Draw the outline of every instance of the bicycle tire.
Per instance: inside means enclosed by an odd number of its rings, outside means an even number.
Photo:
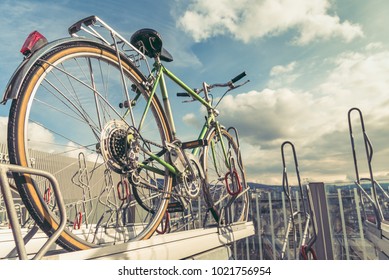
[[[217,129],[212,128],[206,137],[208,145],[204,147],[202,158],[202,163],[205,171],[205,175],[207,184],[203,191],[208,210],[219,225],[224,225],[247,221],[248,217],[249,199],[248,187],[245,176],[244,169],[239,148],[231,134],[225,128],[220,128],[220,137]],[[230,185],[226,180],[232,170],[228,166],[232,161],[235,161],[235,170],[238,177],[241,189],[239,190],[230,190],[230,195],[227,184]],[[229,164],[227,164],[226,158],[222,144],[223,142],[226,152],[230,154]]]
[[[8,144],[10,163],[39,168],[51,172],[58,179],[68,212],[68,226],[56,242],[67,250],[72,251],[149,238],[161,222],[166,211],[172,187],[172,179],[160,164],[153,162],[148,164],[163,171],[163,175],[144,170],[139,172],[138,195],[142,195],[149,207],[153,209],[153,213],[143,211],[137,205],[130,192],[129,181],[115,168],[121,168],[120,163],[129,162],[129,153],[136,154],[140,162],[148,157],[144,150],[157,153],[166,141],[171,142],[172,134],[160,103],[155,95],[150,104],[150,108],[141,131],[129,120],[140,115],[151,94],[141,85],[147,80],[127,57],[121,55],[119,60],[115,50],[103,44],[84,42],[73,42],[60,45],[40,58],[27,74],[20,91],[19,97],[13,101],[10,109],[8,129]],[[39,179],[25,174],[14,174],[17,187],[21,197],[29,212],[40,228],[48,235],[52,234],[58,226],[54,199],[48,200],[44,194],[45,188]],[[136,91],[141,93],[130,114],[126,115],[129,111],[121,102],[126,101],[125,85],[132,98],[137,93],[131,92],[131,85],[135,85]],[[134,137],[134,147],[124,144],[129,136]],[[38,142],[45,136],[48,143]],[[125,84],[120,74],[122,69],[124,74]],[[34,129],[41,133],[37,139]],[[102,151],[104,143],[109,151]],[[100,141],[105,133],[105,142]],[[166,153],[163,157],[168,160]],[[77,159],[74,152],[78,152]],[[82,153],[86,159],[81,158]]]

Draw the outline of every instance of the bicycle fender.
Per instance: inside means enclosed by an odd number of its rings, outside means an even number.
[[[101,41],[91,39],[76,37],[70,37],[68,38],[58,39],[47,44],[35,52],[29,57],[24,59],[14,72],[6,87],[2,100],[0,104],[5,104],[10,99],[17,99],[19,96],[21,87],[26,76],[29,71],[32,67],[39,59],[41,57],[52,50],[59,46],[63,44],[74,42],[87,42],[101,44]]]

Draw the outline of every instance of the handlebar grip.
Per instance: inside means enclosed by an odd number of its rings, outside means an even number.
[[[245,76],[246,76],[246,72],[245,71],[243,72],[234,78],[230,80],[232,81],[230,82],[234,83],[241,79]]]
[[[177,97],[189,97],[190,95],[186,92],[179,92],[178,94],[177,92]]]

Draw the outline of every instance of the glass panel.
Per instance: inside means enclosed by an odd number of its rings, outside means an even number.
[[[361,203],[359,192],[359,190],[355,184],[346,184],[340,185],[325,184],[331,230],[331,234],[334,254],[334,258],[340,260],[353,260],[376,259],[377,257],[373,244],[372,244],[365,238],[363,228],[363,218],[373,222],[375,218],[371,203]],[[362,186],[366,188],[368,193],[371,193],[371,189],[366,185]],[[365,216],[363,213],[363,209],[365,209]]]
[[[251,203],[250,215],[255,227],[255,235],[235,243],[233,250],[235,259],[281,259],[284,242],[286,241],[284,259],[294,259],[299,258],[300,244],[303,235],[304,223],[305,219],[304,215],[295,215],[297,245],[294,244],[292,235],[285,239],[290,216],[290,206],[281,186],[267,186],[254,184],[251,188]],[[365,218],[373,221],[371,206],[362,203],[357,186],[353,183],[347,184],[326,184],[325,188],[328,207],[329,226],[331,234],[330,238],[335,260],[358,260],[379,259],[373,244],[365,238],[364,225]],[[303,207],[297,187],[291,189],[293,208],[297,211],[303,212]],[[389,216],[387,199],[385,205],[383,191],[379,190],[377,193],[380,199],[383,214],[386,220]],[[389,183],[382,183],[383,190],[387,191]],[[363,186],[370,193],[368,184]],[[313,248],[318,251],[315,244]],[[367,210],[365,215],[363,209]],[[307,232],[312,233],[311,229]],[[307,207],[307,201],[304,206]]]

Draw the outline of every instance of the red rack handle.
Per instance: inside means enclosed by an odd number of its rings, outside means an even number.
[[[242,190],[243,189],[240,181],[239,176],[236,170],[235,169],[231,172],[230,170],[225,176],[225,182],[227,190],[228,193],[232,196],[234,196],[240,193]],[[232,189],[231,191],[230,185],[228,182],[228,177],[231,176],[231,183],[232,181],[233,183],[233,178],[232,176],[234,176],[237,182],[238,186],[237,190],[233,191]]]
[[[313,260],[317,260],[317,257],[315,252],[313,248],[311,247],[310,247],[307,252],[307,247],[308,247],[307,245],[303,245],[301,248],[301,255],[304,260],[308,260],[308,254],[310,253],[312,256]]]
[[[124,201],[129,197],[130,193],[128,182],[125,180],[121,181],[119,181],[117,185],[117,190],[118,196],[121,201]],[[124,187],[124,191],[123,189]]]
[[[81,212],[79,212],[76,216],[76,217],[73,224],[73,228],[76,229],[80,229],[80,228],[82,224],[82,220],[83,216]]]
[[[49,202],[51,198],[51,188],[49,187],[47,188],[46,189],[44,193],[44,200],[46,203],[50,203]]]
[[[161,221],[161,224],[162,228],[160,231],[157,227],[156,232],[159,234],[164,234],[168,231],[170,218],[170,215],[166,210],[165,215],[165,223],[163,226],[163,221]]]

